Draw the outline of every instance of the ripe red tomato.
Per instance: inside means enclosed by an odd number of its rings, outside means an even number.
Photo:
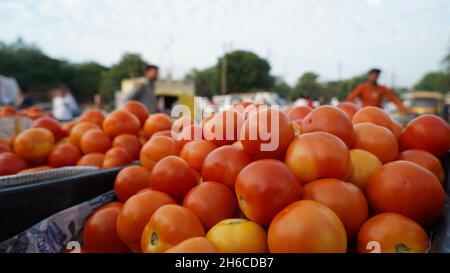
[[[28,166],[27,162],[23,159],[15,154],[14,154],[10,152],[5,152],[0,154],[0,176],[6,175],[10,175],[15,174],[27,168]]]
[[[348,117],[343,111],[338,108],[330,106],[321,106],[315,109],[302,120],[301,127],[301,132],[306,133],[320,131],[327,132],[334,135],[338,137],[349,147],[350,147],[353,141],[353,126],[351,121]]]
[[[347,147],[343,141],[334,135],[324,132],[314,132],[301,135],[296,137],[287,150],[285,161],[288,166],[300,181],[305,184],[312,181],[322,178],[341,178],[347,174],[351,161],[349,151]]]
[[[233,146],[226,145],[218,148],[214,150],[206,156],[203,164],[202,171],[202,176],[205,181],[213,181],[225,184],[234,191],[235,181],[238,174],[243,168],[252,162],[250,157],[243,149]]]
[[[131,113],[127,111],[121,110],[115,110],[115,111],[107,115],[105,119],[102,124],[103,130],[108,136],[113,137],[123,134],[130,134],[137,135],[141,128],[141,125],[139,120],[136,116]]]
[[[321,179],[308,184],[303,188],[302,199],[316,201],[325,205],[336,213],[345,227],[347,234],[347,238],[350,240],[355,238],[361,226],[368,218],[368,204],[363,192],[355,185],[336,179]]]
[[[52,132],[56,141],[66,136],[64,131],[62,130],[61,126],[55,119],[48,117],[42,117],[35,120],[32,125],[32,128],[42,128],[47,129]]]
[[[177,155],[179,151],[176,142],[171,138],[164,136],[154,136],[146,143],[144,145],[141,150],[140,155],[140,160],[142,165],[147,169],[152,170],[156,163],[162,159],[168,156],[173,155]]]
[[[186,144],[192,141],[197,140],[202,140],[203,138],[203,131],[202,127],[195,125],[189,125],[184,128],[180,134],[176,135],[177,144],[180,150]],[[174,131],[171,132],[174,133]]]
[[[215,245],[210,241],[204,237],[194,237],[185,240],[173,247],[164,252],[169,253],[219,253],[219,251]]]
[[[403,125],[397,121],[393,119],[392,120],[392,131],[394,134],[397,140],[400,136],[401,132],[403,129]]]
[[[366,188],[367,198],[372,211],[375,213],[392,212],[401,214],[410,218],[425,226],[431,225],[443,211],[446,201],[446,195],[443,188],[438,179],[432,172],[414,163],[406,161],[396,161],[383,165],[380,169],[370,176]]]
[[[150,174],[148,170],[143,167],[139,166],[130,166],[121,170],[116,177],[114,187],[115,192],[120,201],[124,202],[133,195],[143,189],[148,187],[148,181]]]
[[[79,118],[78,120],[79,122],[83,122],[85,121],[94,123],[100,126],[102,126],[103,122],[105,118],[105,115],[103,111],[98,109],[86,109]]]
[[[283,162],[276,160],[268,159],[254,162],[245,167],[238,175],[236,181],[236,195],[238,199],[240,209],[248,219],[261,225],[268,225],[278,212],[294,201],[299,200],[301,193],[301,183],[297,180],[295,176]]]
[[[132,159],[128,152],[123,148],[121,147],[115,147],[111,149],[105,154],[105,156],[104,161],[102,167],[103,168],[111,168],[116,167],[127,164],[133,161],[132,160]]]
[[[382,163],[386,163],[395,160],[398,154],[398,144],[396,139],[393,133],[386,128],[381,126],[366,122],[358,124],[354,127],[354,139],[353,148],[365,150],[370,152],[379,158]]]
[[[292,121],[295,121],[299,123],[313,110],[311,107],[305,106],[293,106],[285,112]]]
[[[212,142],[218,146],[229,145],[238,140],[240,133],[241,128],[244,122],[244,116],[240,112],[233,109],[228,109],[230,110],[222,111],[217,114],[203,126],[203,134],[205,139]]]
[[[140,149],[141,151],[141,145],[139,140],[137,136],[129,134],[121,134],[123,135],[116,136],[113,141],[112,146],[113,147],[121,147],[125,149],[129,153],[133,160],[135,160],[139,159]]]
[[[142,103],[138,101],[127,101],[122,107],[123,110],[128,111],[134,115],[140,120],[140,124],[143,125],[147,119],[149,115],[149,113],[147,107]]]
[[[378,241],[380,249],[379,248],[380,253],[421,253],[426,252],[429,247],[429,239],[425,230],[416,222],[402,215],[394,213],[383,213],[373,217],[363,224],[359,232],[358,239],[358,251],[362,253],[366,253],[374,251],[373,246],[370,244]]]
[[[94,129],[88,131],[84,134],[83,135],[80,142],[80,147],[82,151],[84,154],[95,153],[105,153],[112,147],[112,143],[110,137],[103,132],[102,130],[98,129]]]
[[[155,133],[161,131],[171,130],[172,125],[172,121],[171,117],[165,114],[161,113],[156,113],[158,114],[153,114],[148,117],[145,123],[143,128],[145,136],[149,138],[150,137]]]
[[[392,121],[388,114],[386,113],[381,109],[377,107],[373,106],[366,106],[361,109],[354,115],[353,120],[352,119],[354,125],[367,122],[372,123],[386,128],[391,131],[392,131]]]
[[[350,102],[342,102],[338,104],[337,107],[338,108],[344,111],[348,116],[351,120],[352,120],[356,112],[357,112],[361,109],[360,108],[357,104]]]
[[[22,132],[15,138],[14,143],[14,153],[21,157],[27,161],[33,163],[42,163],[46,161],[49,153],[53,148],[54,144],[54,137],[52,133],[48,129],[40,128],[32,128],[26,130]]]
[[[225,219],[232,218],[236,212],[237,204],[234,194],[228,187],[220,183],[214,182],[203,182],[190,190],[184,198],[183,206],[189,209],[196,214],[196,215],[202,223],[205,229],[208,230],[219,222]]]
[[[282,159],[290,143],[294,138],[294,131],[290,119],[282,112],[273,108],[265,108],[250,115],[248,119],[245,122],[241,130],[240,140],[245,151],[255,159]]]
[[[48,161],[49,165],[55,168],[67,166],[75,166],[80,158],[81,158],[81,154],[78,148],[74,145],[66,143],[67,144],[61,144],[56,146],[49,154]]]
[[[268,244],[270,252],[275,253],[284,253],[288,252],[295,253],[345,253],[347,249],[346,231],[338,216],[330,209],[324,205],[318,202],[310,200],[302,200],[291,204],[280,212],[273,220],[268,231]]]
[[[6,143],[0,142],[0,154],[6,152],[11,152],[11,148]]]
[[[204,140],[196,140],[188,143],[181,149],[180,156],[182,158],[189,164],[189,166],[199,172],[201,172],[204,161],[208,154],[217,148],[217,146],[211,142]]]
[[[30,173],[34,173],[38,172],[45,171],[52,169],[52,167],[45,165],[44,166],[40,166],[31,168],[25,169],[19,172],[18,174]]]
[[[77,124],[70,130],[69,141],[72,144],[78,147],[80,147],[80,142],[83,135],[88,131],[94,129],[100,129],[100,128],[97,124],[90,122],[88,122],[84,121]]]
[[[187,126],[193,125],[195,124],[193,120],[189,117],[181,116],[183,117],[181,117],[174,121],[172,127],[170,131],[175,132],[173,133],[178,134],[182,132],[184,128],[189,127]]]
[[[450,125],[438,116],[426,114],[428,115],[422,115],[411,121],[401,133],[399,138],[400,150],[413,149],[419,149],[427,151],[438,157],[446,155],[450,148]]]
[[[445,180],[445,174],[440,161],[435,156],[430,153],[423,150],[417,150],[413,149],[411,150],[406,150],[402,152],[398,155],[397,160],[404,160],[412,162],[420,165],[426,168],[435,174],[439,179],[442,184]]]
[[[123,203],[115,202],[106,205],[96,210],[88,220],[84,228],[83,234],[84,246],[92,252],[127,252],[128,248],[119,238],[116,231],[116,222]]]
[[[188,209],[178,205],[165,205],[156,210],[148,223],[145,227],[141,239],[141,250],[145,253],[159,253],[163,252],[187,239],[200,236],[202,237],[206,234],[200,221],[193,212]]]
[[[189,165],[182,158],[175,156],[167,156],[156,163],[151,173],[149,180],[149,184],[152,189],[166,193],[180,203],[182,202],[184,197],[189,191],[191,189],[197,185],[197,177],[195,171],[189,167]]]
[[[140,244],[142,231],[143,231],[145,226],[149,221],[154,212],[159,208],[165,205],[171,204],[175,204],[175,202],[171,197],[164,193],[152,190],[147,188],[132,196],[125,202],[117,219],[117,233],[120,239],[134,252],[141,252]]]
[[[81,157],[77,163],[77,166],[91,166],[101,168],[103,164],[104,158],[105,158],[104,154],[98,153],[91,153],[93,154],[88,154]]]

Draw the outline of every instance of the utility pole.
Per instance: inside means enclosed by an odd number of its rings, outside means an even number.
[[[224,95],[227,93],[227,59],[226,55],[227,53],[225,49],[225,53],[222,59],[221,74],[221,94]]]

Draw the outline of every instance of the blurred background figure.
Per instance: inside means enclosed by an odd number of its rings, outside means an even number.
[[[155,84],[158,79],[159,72],[159,68],[155,65],[147,65],[145,75],[146,80],[144,84],[138,88],[130,92],[124,99],[124,101],[135,100],[142,102],[143,104],[147,106],[148,110],[152,113],[157,111],[157,103],[155,93]]]
[[[20,85],[19,90],[19,92],[16,98],[16,102],[15,104],[17,109],[24,109],[34,105],[36,103],[35,102],[34,98],[29,95],[28,91],[28,87],[24,85]]]
[[[19,91],[19,87],[17,81],[13,78],[8,77],[0,75],[0,105],[14,105],[16,101],[16,98]]]
[[[62,121],[68,121],[74,118],[75,115],[78,108],[76,101],[72,95],[69,88],[65,85],[61,85],[54,90],[54,96],[52,102],[52,111],[53,115],[57,120]]]
[[[369,71],[368,76],[368,81],[357,86],[347,97],[347,101],[353,102],[356,98],[360,98],[362,102],[363,106],[375,106],[381,108],[384,97],[396,105],[398,109],[401,113],[406,114],[406,109],[401,100],[397,97],[393,91],[386,87],[382,85],[378,84],[379,75],[381,74],[381,69],[374,68]]]
[[[104,102],[105,104],[104,98],[101,94],[97,93],[94,96],[94,103],[96,108],[103,109],[104,107]]]

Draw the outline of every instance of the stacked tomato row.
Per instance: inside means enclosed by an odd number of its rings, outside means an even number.
[[[18,110],[14,108],[16,107],[10,106],[0,106],[0,117],[27,117],[25,118],[35,119],[46,116],[51,116],[51,113],[47,112],[44,111],[41,107],[37,106],[32,106],[22,110]]]
[[[84,252],[291,252],[372,252],[425,252],[429,247],[428,230],[442,213],[447,199],[443,187],[444,173],[438,158],[447,154],[450,147],[450,127],[444,120],[432,115],[422,115],[403,128],[380,109],[373,107],[358,108],[355,104],[343,103],[338,107],[324,106],[314,109],[294,107],[281,112],[274,108],[255,107],[251,105],[236,107],[207,118],[198,126],[188,118],[181,118],[172,123],[170,117],[160,114],[152,115],[148,118],[157,120],[140,152],[141,166],[126,167],[118,175],[115,182],[115,191],[119,200],[98,209],[89,219],[84,230]],[[249,137],[253,129],[269,129],[269,139],[258,133],[256,138]],[[276,149],[261,149],[261,144],[267,144],[278,138]],[[270,127],[271,116],[276,117],[277,126]]]

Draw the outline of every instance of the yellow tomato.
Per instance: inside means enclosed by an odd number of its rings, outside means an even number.
[[[352,167],[352,172],[348,181],[354,184],[360,188],[363,192],[365,191],[366,183],[370,175],[380,168],[382,165],[381,161],[373,154],[367,151],[359,149],[350,150],[351,163]]]
[[[263,253],[267,252],[267,235],[264,229],[259,225],[245,219],[235,218],[237,219],[227,219],[220,222],[210,229],[206,236],[206,238],[212,242],[222,253]]]

